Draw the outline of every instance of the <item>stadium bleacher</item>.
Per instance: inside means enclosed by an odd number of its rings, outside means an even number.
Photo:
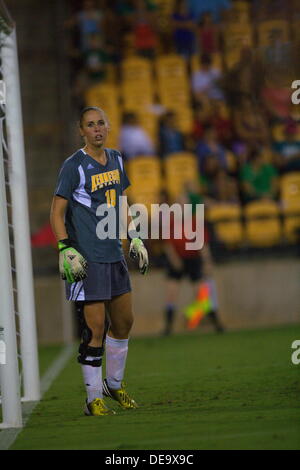
[[[131,33],[127,27],[122,54],[118,63],[109,65],[105,80],[85,91],[85,104],[102,106],[106,111],[112,124],[112,130],[108,144],[118,148],[118,136],[121,126],[122,112],[134,112],[157,148],[157,156],[136,158],[126,164],[133,184],[130,193],[132,200],[147,204],[159,201],[159,192],[164,188],[172,199],[178,197],[179,193],[185,190],[185,183],[201,179],[196,152],[196,142],[191,139],[195,117],[195,101],[191,88],[191,74],[201,69],[201,51],[197,45],[197,52],[188,59],[177,52],[173,42],[167,51],[164,42],[167,36],[172,39],[175,0],[164,1],[156,0],[151,7],[157,19],[156,32],[160,40],[152,58],[139,55],[134,49],[134,43],[128,39]],[[209,204],[208,218],[215,233],[229,249],[243,245],[262,247],[298,243],[299,215],[298,206],[300,197],[298,191],[294,192],[300,173],[286,174],[278,162],[278,156],[273,149],[273,143],[284,142],[286,124],[293,119],[298,130],[294,138],[298,140],[300,125],[293,117],[296,110],[291,110],[290,116],[282,118],[272,115],[261,99],[259,111],[268,119],[271,140],[262,147],[264,161],[278,169],[281,189],[274,201],[255,201],[244,206],[243,198],[238,205],[216,200]],[[293,16],[293,9],[298,10],[295,5],[286,9],[286,16],[271,15],[268,2],[261,2],[260,6],[247,1],[233,1],[231,8],[223,11],[218,26],[220,48],[211,55],[213,69],[221,71],[221,86],[228,73],[236,67],[241,67],[241,59],[244,49],[250,49],[255,56],[263,60],[265,54],[272,53],[272,47],[283,47],[286,43],[294,45],[299,43],[298,15]],[[185,153],[170,155],[162,161],[159,156],[159,114],[171,110],[176,113],[177,128],[186,138],[187,143]],[[239,172],[247,157],[249,142],[241,142],[237,135],[233,125],[233,134],[225,146],[227,170],[236,180],[241,191]],[[223,106],[227,109],[228,119],[232,120],[236,105],[229,100],[225,88]],[[201,105],[207,114],[208,122],[213,102],[204,93]],[[143,171],[147,173],[144,186],[140,190],[134,183],[136,175]],[[256,88],[250,98],[257,104]],[[197,41],[197,25],[195,20],[195,36]],[[151,188],[150,181],[158,183]],[[251,88],[248,82],[245,93]],[[251,141],[251,146],[260,144]],[[132,25],[135,20],[132,14]],[[243,147],[244,151],[236,150]]]

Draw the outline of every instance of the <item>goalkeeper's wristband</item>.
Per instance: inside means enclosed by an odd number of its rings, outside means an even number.
[[[72,247],[72,245],[69,239],[67,238],[65,239],[59,240],[57,245],[58,247],[59,252],[63,251],[65,248]]]
[[[136,231],[134,230],[130,230],[129,232],[129,229],[127,233],[127,237],[131,242],[134,239],[140,239],[140,237],[138,236]]]

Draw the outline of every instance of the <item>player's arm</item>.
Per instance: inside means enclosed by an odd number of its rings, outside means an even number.
[[[63,198],[59,196],[54,196],[52,202],[50,214],[50,221],[52,229],[57,241],[69,238],[68,237],[64,220],[67,207],[68,203],[67,199]]]
[[[86,276],[87,263],[83,256],[72,246],[69,240],[65,225],[65,213],[68,204],[68,200],[59,196],[54,196],[51,207],[50,216],[50,221],[53,232],[58,242],[59,256],[59,268],[62,279],[66,280],[70,283],[79,281],[85,278]]]

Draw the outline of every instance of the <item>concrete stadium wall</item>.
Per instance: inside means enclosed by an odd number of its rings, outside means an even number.
[[[300,323],[300,262],[296,259],[283,259],[279,260],[255,260],[246,263],[238,262],[215,266],[215,278],[217,283],[220,308],[220,316],[226,328],[231,329],[252,328],[296,323]],[[136,273],[132,273],[133,296],[135,320],[132,336],[160,334],[163,327],[163,317],[165,280],[163,270],[152,270],[146,278]],[[61,300],[62,299],[60,282],[58,277],[43,277],[35,279],[35,286],[38,332],[39,343],[57,343],[63,341],[63,328]],[[190,302],[192,297],[192,289],[187,281],[183,281],[180,290],[178,312],[176,320],[175,331],[184,331],[184,318],[182,313],[184,306]],[[209,324],[204,322],[201,327],[204,332],[211,328]]]

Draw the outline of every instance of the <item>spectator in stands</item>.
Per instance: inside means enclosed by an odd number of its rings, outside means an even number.
[[[80,45],[80,49],[81,53],[85,53],[89,46],[89,38],[91,34],[103,34],[102,21],[103,23],[103,16],[101,10],[97,8],[95,0],[82,0],[82,7],[80,11],[64,23],[66,28],[72,28],[77,27],[79,31]]]
[[[120,150],[122,151],[124,158],[128,160],[133,158],[139,155],[155,155],[155,148],[150,138],[146,132],[139,123],[138,118],[136,114],[132,112],[126,112],[123,117],[123,123],[121,127],[119,139]]]
[[[168,111],[161,116],[159,127],[159,153],[161,157],[163,157],[171,153],[178,152],[185,150],[185,142],[183,133],[179,130],[177,125],[176,118],[176,113],[173,111]]]
[[[250,146],[254,148],[259,144],[262,145],[267,145],[269,141],[269,137],[268,124],[261,108],[249,97],[245,96],[240,103],[240,107],[234,108],[233,115],[235,130],[237,135],[240,140],[247,143]]]
[[[195,104],[194,111],[194,117],[191,135],[195,146],[197,145],[198,141],[202,139],[204,134],[205,127],[209,124],[211,125],[213,117],[212,114],[213,109],[210,101],[209,100],[204,104],[203,102]]]
[[[239,194],[237,182],[233,177],[228,175],[227,171],[221,166],[217,156],[211,153],[205,160],[203,171],[200,175],[200,183],[205,199],[206,204],[210,205],[218,202],[235,203],[239,201]]]
[[[221,77],[221,71],[214,67],[213,68],[211,56],[207,54],[202,54],[200,62],[200,69],[193,72],[191,80],[191,84],[193,96],[196,103],[208,99],[223,99],[224,97],[222,92],[218,84],[218,81]]]
[[[87,49],[83,55],[83,60],[84,66],[86,70],[90,80],[97,81],[102,81],[105,77],[106,65],[109,59],[107,51],[103,43],[101,36],[97,34],[92,34],[89,39],[88,45]]]
[[[264,69],[262,63],[254,52],[252,47],[245,46],[240,49],[240,56],[238,61],[231,69],[227,71],[225,75],[222,79],[222,88],[226,97],[227,101],[232,108],[239,108],[242,100],[250,97],[254,100],[259,101],[264,82]]]
[[[253,0],[253,14],[257,20],[262,21],[272,19],[280,19],[285,18],[287,14],[287,10],[289,9],[291,2],[284,0]],[[296,1],[295,4],[296,6]]]
[[[229,109],[225,102],[222,100],[215,100],[211,102],[212,108],[212,119],[211,121],[216,131],[217,137],[220,143],[224,145],[229,147],[231,145],[233,136],[233,125]]]
[[[249,161],[243,165],[240,170],[240,177],[243,201],[244,202],[249,202],[255,200],[264,198],[275,199],[278,193],[278,173],[275,167],[271,164],[264,161],[262,153],[258,150],[252,150],[252,151],[249,157]]]
[[[196,154],[198,158],[198,161],[200,172],[203,172],[205,167],[205,161],[208,156],[213,155],[216,157],[219,164],[221,168],[227,169],[226,151],[224,147],[220,144],[217,138],[216,129],[210,124],[206,124],[203,139],[199,141],[196,147]]]
[[[115,5],[115,9],[112,5],[110,8],[115,10],[118,19],[121,24],[121,28],[122,34],[126,34],[132,32],[136,19],[136,15],[139,8],[139,0],[116,0]],[[143,0],[143,4],[148,13],[155,12],[157,8],[156,3],[152,0]]]
[[[235,178],[229,175],[223,168],[217,167],[214,175],[210,175],[210,179],[207,175],[203,175],[204,187],[205,189],[205,181],[206,183],[206,200],[208,204],[223,203],[239,203],[239,190],[237,182]],[[209,160],[213,157],[209,157]]]
[[[219,50],[219,29],[216,23],[214,23],[211,12],[204,12],[201,17],[199,22],[198,33],[198,39],[199,49],[202,54],[206,54],[211,55]]]
[[[134,15],[134,24],[133,28],[134,40],[134,45],[136,50],[138,54],[148,58],[153,58],[155,55],[158,43],[158,38],[157,34],[155,30],[155,21],[156,17],[154,5],[152,7],[152,3],[145,4],[144,0],[137,0],[136,7],[136,11]]]
[[[174,34],[174,40],[176,52],[182,56],[187,59],[191,57],[195,53],[196,41],[196,27],[195,20],[193,16],[189,11],[186,4],[186,0],[177,0],[174,12],[172,18]]]
[[[269,39],[269,44],[262,48],[262,53],[265,64],[270,68],[271,67],[274,71],[279,70],[283,70],[287,65],[291,63],[292,53],[292,46],[290,42],[286,42],[283,37],[283,33],[280,29],[275,29],[270,32]]]
[[[237,182],[235,178],[227,174],[225,170],[221,168],[217,173],[214,180],[214,191],[212,195],[215,201],[223,203],[239,203],[239,190]]]
[[[79,107],[84,106],[84,93],[88,88],[105,80],[107,69],[106,69],[109,58],[101,38],[99,34],[91,34],[88,42],[88,46],[83,55],[83,67],[77,76],[75,82],[73,89],[73,92],[79,103]]]
[[[103,5],[102,11],[104,20],[103,23],[104,36],[105,40],[105,45],[109,55],[110,62],[113,64],[119,63],[122,57],[122,39],[121,32],[122,26],[119,18],[114,10],[111,5],[107,3]],[[110,34],[113,30],[114,34]]]
[[[296,122],[291,121],[286,124],[285,129],[285,140],[280,142],[275,142],[273,145],[273,149],[279,157],[279,167],[281,172],[300,171],[300,144],[298,126]]]
[[[278,120],[287,119],[290,117],[291,107],[291,88],[286,86],[282,82],[281,77],[277,74],[272,73],[271,78],[269,80],[270,75],[268,76],[266,81],[262,89],[261,94],[264,106],[271,120]]]
[[[136,9],[136,1],[134,0],[117,0],[116,5],[116,12],[118,17],[121,24],[121,28],[122,34],[125,34],[132,30],[132,29],[134,22],[134,16]]]
[[[193,180],[189,181],[185,184],[185,190],[187,199],[190,204],[192,204],[192,213],[195,214],[197,208],[197,204],[204,204],[205,202],[205,198],[203,180],[200,174],[198,180],[198,181]]]

